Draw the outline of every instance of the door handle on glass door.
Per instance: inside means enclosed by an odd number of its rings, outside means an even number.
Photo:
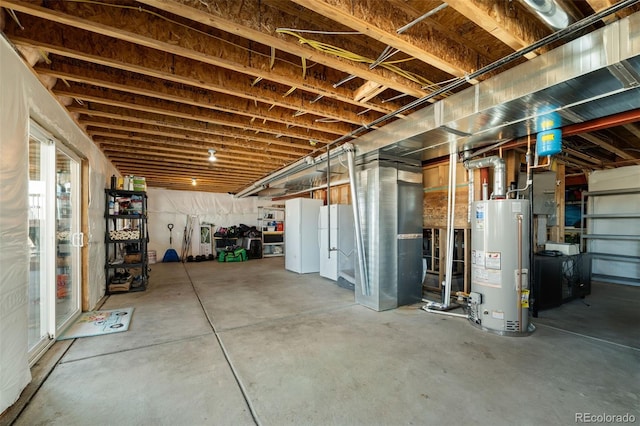
[[[77,233],[74,233],[72,237],[72,245],[75,247],[83,247],[84,245],[84,234],[81,232]]]

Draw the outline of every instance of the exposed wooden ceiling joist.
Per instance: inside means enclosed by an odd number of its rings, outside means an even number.
[[[447,0],[447,4],[466,17],[474,22],[496,38],[516,51],[534,43],[536,41],[549,34],[551,32],[535,21],[531,20],[518,19],[505,13],[505,8],[515,7],[511,2],[500,5],[478,0]],[[530,59],[538,55],[534,52],[530,52],[524,56]]]
[[[278,35],[274,32],[279,28],[292,28],[302,21],[299,17],[287,15],[281,12],[261,6],[259,1],[253,0],[245,1],[240,8],[235,0],[220,0],[215,3],[215,7],[211,7],[206,3],[189,0],[142,0],[140,2],[221,30],[237,34],[242,37],[307,59],[335,69],[342,70],[346,73],[355,75],[368,81],[375,81],[380,84],[411,95],[417,97],[425,96],[425,92],[421,90],[417,84],[405,81],[401,77],[379,69],[371,70],[366,66],[321,53],[301,44],[296,40]],[[315,33],[314,38],[322,42],[331,43],[332,40]]]
[[[81,119],[80,123],[87,128],[87,132],[91,134],[97,129],[103,129],[114,130],[150,136],[151,137],[162,137],[171,138],[177,141],[182,141],[183,146],[188,147],[195,147],[220,150],[225,150],[229,152],[244,153],[247,155],[254,156],[266,157],[274,161],[291,161],[296,159],[305,154],[298,150],[281,148],[280,149],[246,141],[233,140],[220,138],[204,137],[190,133],[181,132],[177,132],[171,129],[160,126],[154,126],[142,125],[135,123],[114,120],[94,118]],[[156,143],[160,144],[161,140],[155,139]]]
[[[464,46],[455,46],[444,37],[427,28],[418,36],[407,34],[398,34],[397,29],[412,21],[412,18],[393,6],[392,3],[381,2],[371,3],[362,2],[355,5],[347,0],[292,0],[298,4],[332,19],[337,20],[352,29],[408,54],[408,55],[457,77],[461,77],[489,63]]]
[[[347,121],[349,111],[345,108],[338,108],[339,101],[328,96],[321,102],[310,102],[319,95],[314,91],[298,90],[287,96],[282,96],[291,86],[289,81],[283,82],[268,80],[264,80],[256,84],[252,84],[255,79],[250,74],[238,79],[231,70],[173,54],[105,36],[76,28],[63,27],[63,25],[27,15],[21,22],[25,28],[12,40],[18,45],[29,46],[71,59],[75,59],[92,63],[207,89],[230,95],[240,96],[245,98],[296,110],[305,109],[314,114]],[[380,113],[388,113],[400,107],[391,103],[369,103],[365,104],[344,98],[339,100],[352,104],[353,110],[359,112],[365,107]],[[351,121],[360,123],[366,119],[370,121],[376,118],[375,113],[357,117],[354,112]],[[336,113],[342,109],[341,115]]]
[[[141,111],[168,115],[193,120],[193,119],[209,123],[227,126],[248,131],[265,133],[273,135],[282,135],[304,141],[312,139],[321,143],[332,141],[331,135],[313,130],[289,126],[278,123],[266,123],[261,120],[253,120],[228,113],[216,113],[207,109],[190,105],[166,101],[149,97],[136,96],[82,84],[72,84],[68,87],[59,81],[53,91],[57,95],[74,99]]]
[[[68,108],[70,112],[91,117],[97,117],[127,121],[131,127],[136,124],[143,125],[160,126],[168,128],[182,130],[184,135],[196,139],[207,140],[213,138],[221,143],[230,144],[247,142],[252,142],[258,145],[266,144],[273,152],[288,152],[302,156],[315,149],[308,144],[302,144],[295,139],[284,137],[276,137],[252,132],[242,131],[237,132],[223,126],[195,120],[181,119],[176,117],[132,110],[128,110],[92,102],[91,107],[70,105]],[[84,122],[81,116],[80,121]]]
[[[522,2],[505,0],[382,0],[218,0],[214,3],[197,0],[120,0],[112,2],[2,0],[1,7],[15,11],[0,24],[7,38],[16,45],[40,79],[121,172],[147,175],[149,184],[178,189],[234,192],[286,165],[326,151],[326,144],[342,139],[358,143],[351,131],[363,128],[362,134],[388,123],[368,124],[424,96],[451,79],[457,80],[550,34],[549,28]],[[637,115],[623,116],[589,127],[567,126],[565,149],[559,160],[566,162],[569,173],[640,163],[640,134]],[[556,0],[575,20],[607,7],[615,0]],[[221,160],[213,165],[206,162],[207,149],[216,149]],[[504,65],[481,78],[492,77],[526,59]],[[189,181],[201,173],[202,183],[193,188]],[[638,4],[615,15],[620,18],[639,8]],[[567,42],[569,38],[556,41],[551,47]],[[387,121],[403,120],[404,114]],[[467,82],[451,92],[468,87]]]
[[[631,160],[635,158],[632,155],[615,146],[596,135],[588,133],[582,133],[577,135],[597,146],[601,147],[609,151],[626,160]],[[637,159],[638,163],[640,164],[640,159]]]

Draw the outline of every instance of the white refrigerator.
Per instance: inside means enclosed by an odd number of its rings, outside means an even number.
[[[329,279],[337,281],[341,273],[347,274],[353,280],[355,276],[354,272],[355,266],[355,237],[353,213],[351,205],[341,204],[335,204],[328,206],[321,206],[318,220],[319,224],[319,237],[320,251],[319,255],[320,265],[320,275]],[[329,250],[331,248],[336,250]]]
[[[318,216],[320,208],[323,204],[323,200],[303,198],[285,200],[285,222],[284,226],[285,254],[285,269],[299,273],[308,273],[319,272]]]

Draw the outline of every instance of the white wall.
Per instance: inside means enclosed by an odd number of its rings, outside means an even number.
[[[228,194],[191,191],[178,191],[162,189],[149,188],[147,192],[148,196],[148,221],[149,239],[148,250],[156,250],[158,261],[161,261],[165,252],[169,247],[169,232],[167,225],[171,222],[174,226],[172,233],[173,242],[172,247],[180,254],[183,240],[185,227],[188,215],[195,216],[196,224],[203,223],[214,224],[214,228],[243,224],[250,226],[257,226],[258,212],[258,207],[265,204],[271,204],[270,201],[254,197],[250,197],[238,199]],[[194,227],[191,254],[195,255],[200,254],[199,247],[199,228]]]
[[[28,129],[30,117],[88,161],[90,170],[89,184],[90,199],[89,206],[89,235],[85,236],[89,253],[89,301],[93,307],[104,293],[104,189],[110,176],[117,172],[100,151],[68,115],[66,111],[40,82],[28,66],[24,64],[18,55],[4,37],[0,35],[0,269],[0,413],[16,401],[22,390],[30,380],[27,355],[27,305],[29,274],[28,226]]]

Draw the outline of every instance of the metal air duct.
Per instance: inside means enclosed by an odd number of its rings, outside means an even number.
[[[555,0],[522,0],[529,7],[550,26],[555,29],[561,29],[566,28],[569,24],[569,17],[565,10],[557,4]]]
[[[505,184],[506,178],[506,165],[504,160],[496,155],[488,157],[467,161],[464,164],[467,169],[477,169],[491,167],[494,169],[492,198],[501,199],[506,197],[506,188]]]
[[[366,279],[358,268],[356,272],[356,302],[377,311],[392,309],[402,305],[418,302],[422,299],[422,216],[423,204],[422,169],[419,161],[389,156],[379,152],[375,152],[358,158],[357,164],[355,201],[359,204],[361,230],[363,241],[366,266]]]

